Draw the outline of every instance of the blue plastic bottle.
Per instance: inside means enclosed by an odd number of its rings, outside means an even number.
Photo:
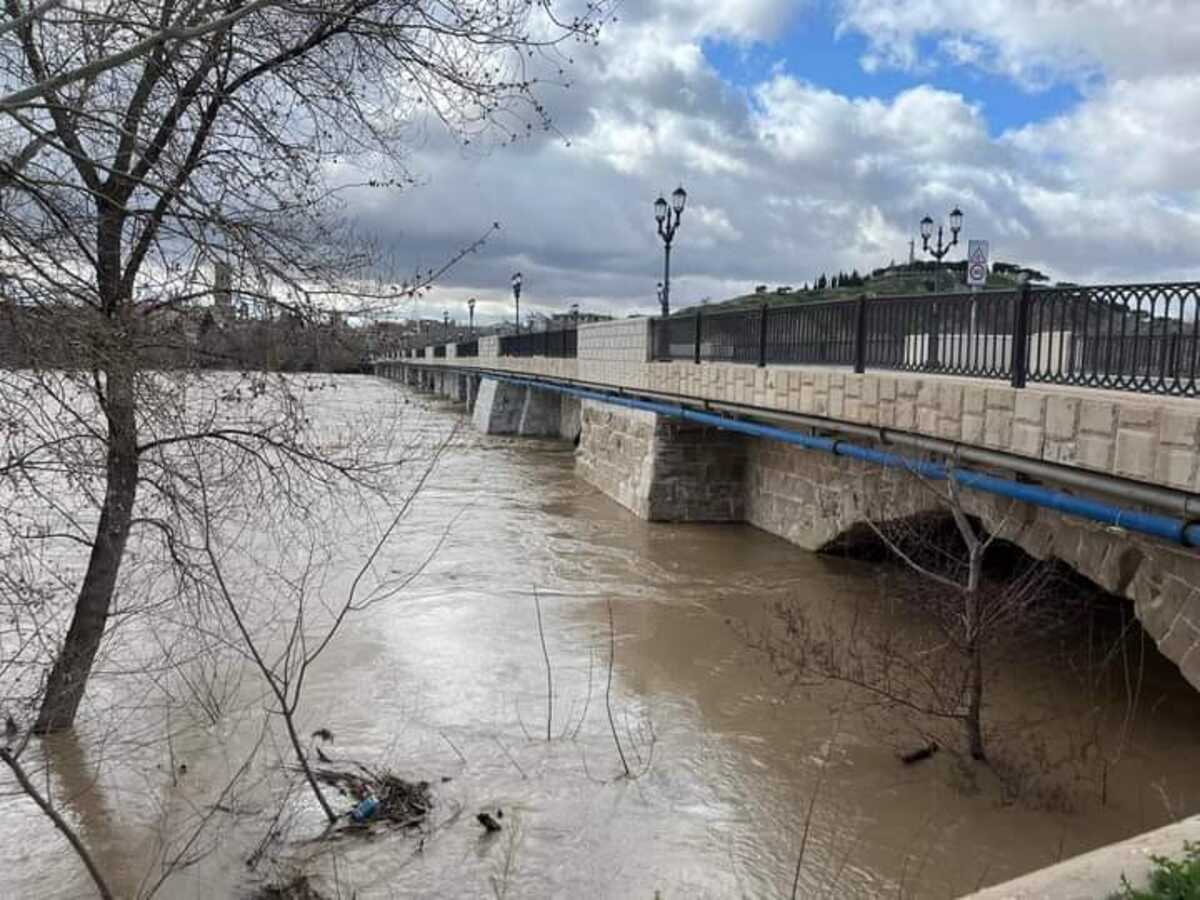
[[[357,823],[362,823],[374,816],[378,808],[378,801],[372,794],[364,798],[354,807],[350,813],[350,818]]]

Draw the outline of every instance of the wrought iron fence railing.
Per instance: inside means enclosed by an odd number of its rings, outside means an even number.
[[[1183,396],[1200,396],[1200,283],[1037,288],[1027,285],[1015,290],[825,301],[710,311],[699,307],[695,313],[652,320],[651,354],[657,360],[677,360],[845,366],[860,372],[870,369],[914,371],[1008,380],[1017,387],[1029,382],[1085,386]]]
[[[577,354],[577,330],[573,328],[559,330],[531,332],[501,336],[499,342],[499,356],[526,357],[539,356],[555,358],[575,358]]]
[[[1140,285],[1031,287],[1002,291],[885,297],[720,309],[701,308],[692,313],[651,321],[651,358],[767,365],[840,365],[857,371],[894,370],[1007,380],[1016,387],[1031,383],[1072,385],[1190,397],[1200,396],[1200,282]],[[500,357],[577,357],[577,330],[566,329],[500,336]],[[446,356],[446,343],[405,348],[404,355],[421,359]],[[456,357],[478,356],[478,340],[457,342]]]

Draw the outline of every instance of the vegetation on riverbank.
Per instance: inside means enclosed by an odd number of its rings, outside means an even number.
[[[1123,874],[1120,892],[1111,896],[1110,900],[1200,900],[1200,843],[1184,842],[1182,855],[1179,859],[1155,855],[1150,858],[1154,864],[1147,889],[1135,889]]]

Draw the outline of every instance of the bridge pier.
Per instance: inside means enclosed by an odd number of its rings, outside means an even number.
[[[477,376],[472,374],[463,375],[466,383],[466,398],[467,410],[469,414],[473,415],[477,404],[477,397],[480,386],[481,379]]]
[[[563,395],[561,399],[561,405],[559,435],[563,438],[577,444],[581,441],[582,421],[582,401],[577,398]]]
[[[473,414],[473,422],[477,431],[484,434],[515,434],[520,424],[525,402],[525,389],[509,382],[488,378],[483,378],[479,387]]]
[[[533,437],[559,437],[561,421],[561,395],[555,392],[534,389],[527,387],[524,391],[522,409],[517,429],[519,435]]]
[[[745,441],[739,436],[720,430],[671,419],[652,412],[619,408],[586,399],[581,408],[582,433],[576,463],[576,474],[641,517],[650,521],[735,522],[744,520]]]
[[[529,437],[546,437],[575,439],[579,432],[578,417],[579,401],[564,397],[560,393],[491,378],[484,377],[480,379],[464,378],[475,429],[485,434],[512,434]]]

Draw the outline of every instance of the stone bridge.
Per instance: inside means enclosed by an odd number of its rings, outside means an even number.
[[[1132,601],[1142,625],[1193,685],[1200,689],[1200,553],[1200,432],[1200,401],[1092,389],[1043,386],[1012,387],[1002,382],[919,373],[881,372],[857,374],[847,369],[717,362],[651,361],[651,324],[646,318],[579,326],[574,357],[501,356],[499,337],[479,338],[476,356],[458,356],[455,343],[428,349],[426,358],[377,358],[375,373],[467,403],[476,427],[483,432],[566,438],[577,442],[576,474],[643,518],[656,521],[746,522],[809,549],[818,549],[873,516],[908,516],[930,508],[930,494],[911,472],[837,454],[837,447],[865,448],[877,454],[945,461],[1026,491],[1033,502],[984,491],[963,491],[964,505],[988,527],[1037,558],[1058,558],[1105,589]],[[816,452],[795,442],[834,445],[835,452]],[[1166,527],[1146,529],[1140,516]],[[1090,515],[1092,508],[1120,513]]]

